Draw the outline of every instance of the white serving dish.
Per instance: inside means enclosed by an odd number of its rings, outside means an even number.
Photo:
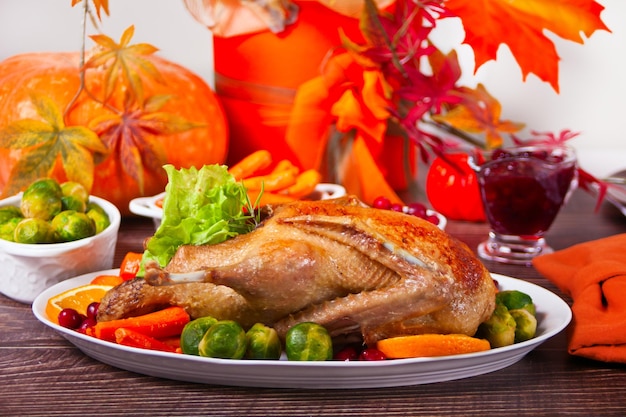
[[[90,357],[112,366],[146,375],[181,381],[220,385],[272,388],[343,389],[374,388],[425,384],[466,378],[496,371],[514,364],[535,348],[564,329],[572,318],[570,307],[560,297],[544,288],[528,282],[497,274],[492,274],[502,290],[517,289],[530,295],[537,308],[538,328],[534,339],[509,346],[476,353],[427,358],[419,358],[378,361],[351,361],[302,362],[282,360],[226,360],[132,348],[105,341],[59,326],[48,319],[44,310],[48,299],[66,290],[88,283],[98,274],[118,274],[118,269],[84,275],[58,284],[39,295],[31,307],[38,320],[56,331]],[[533,361],[528,361],[527,366],[533,366]]]
[[[46,244],[23,244],[0,239],[0,264],[3,270],[0,276],[0,292],[10,298],[23,303],[31,303],[42,291],[59,282],[75,276],[112,267],[121,216],[120,212],[115,205],[101,198],[91,196],[90,201],[96,203],[105,210],[109,217],[111,223],[105,230],[94,236],[70,242]],[[14,205],[19,206],[22,193],[0,200],[0,206]]]

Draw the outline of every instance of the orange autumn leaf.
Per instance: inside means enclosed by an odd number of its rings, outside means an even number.
[[[106,35],[93,35],[89,37],[101,47],[84,65],[85,69],[94,68],[104,65],[108,66],[106,74],[106,81],[103,101],[107,101],[113,94],[118,83],[129,86],[130,97],[134,99],[141,105],[144,97],[142,78],[142,74],[146,74],[153,79],[162,82],[161,74],[153,63],[143,57],[153,54],[159,49],[147,43],[129,44],[135,31],[132,25],[123,32],[119,44]]]
[[[610,31],[599,16],[604,7],[593,0],[447,0],[445,3],[447,8],[462,19],[466,35],[464,42],[472,47],[475,56],[476,70],[488,61],[495,60],[499,46],[503,43],[507,45],[520,67],[524,80],[532,73],[542,80],[549,83],[555,91],[559,93],[558,76],[559,57],[554,44],[545,33],[551,32],[564,39],[583,44],[582,32],[588,38],[597,30]]]
[[[125,172],[136,181],[141,191],[144,187],[144,169],[156,173],[161,173],[163,165],[167,163],[166,153],[163,145],[157,138],[162,136],[184,132],[191,129],[202,127],[201,124],[190,122],[177,115],[160,111],[170,97],[166,95],[157,95],[146,98],[142,109],[130,108],[126,102],[123,112],[102,114],[90,121],[89,126],[100,138],[110,151],[112,156],[119,160]]]
[[[104,11],[107,16],[109,15],[109,9],[108,0],[92,0],[94,6],[96,10],[97,17],[101,22],[101,11]],[[72,7],[73,7],[77,4],[81,3],[83,1],[89,1],[87,0],[72,0]]]
[[[51,176],[59,159],[62,163],[68,180],[78,182],[84,185],[87,189],[91,189],[93,179],[94,163],[93,152],[105,154],[108,150],[94,132],[83,126],[66,126],[58,106],[48,97],[33,96],[32,100],[40,119],[21,119],[0,130],[0,147],[11,149],[20,149],[23,153],[21,158],[12,169],[8,181],[3,190],[3,196],[14,194],[22,190],[33,181],[38,178]]]
[[[506,120],[500,120],[501,112],[501,104],[494,97],[490,95],[481,83],[475,89],[463,88],[461,90],[467,99],[463,100],[461,104],[453,107],[448,113],[432,116],[433,120],[442,123],[447,124],[455,128],[469,133],[478,134],[484,134],[486,138],[486,143],[488,148],[495,148],[501,146],[503,141],[501,133],[513,133],[521,130],[525,125]]]

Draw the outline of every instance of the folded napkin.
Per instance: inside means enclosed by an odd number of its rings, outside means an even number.
[[[570,354],[606,362],[617,362],[626,363],[626,233],[586,242],[553,253],[540,256],[533,261],[535,268],[561,290],[572,298],[573,302],[572,306],[573,320],[568,332],[568,350]]]

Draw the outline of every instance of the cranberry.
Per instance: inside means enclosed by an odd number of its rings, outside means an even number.
[[[337,352],[334,356],[334,359],[340,361],[353,361],[358,360],[359,357],[359,353],[356,347],[352,346],[347,346]]]
[[[426,218],[426,213],[427,209],[425,205],[422,204],[417,202],[412,202],[414,203],[411,203],[407,206],[408,210],[407,209],[407,214],[413,215],[417,217],[424,218]]]
[[[84,334],[88,328],[95,326],[97,322],[96,322],[95,318],[92,318],[88,317],[84,319],[80,325],[76,330],[79,332]]]
[[[374,348],[367,348],[363,350],[359,356],[359,360],[364,361],[378,361],[387,359],[385,355],[379,350]]]
[[[391,204],[391,207],[390,205],[389,210],[399,212],[403,212],[403,207],[402,205],[398,203],[393,203],[395,204]]]
[[[88,318],[92,318],[95,322],[96,315],[97,317],[98,310],[100,303],[98,302],[93,302],[88,305],[86,312]]]
[[[439,225],[440,221],[439,217],[438,217],[435,215],[428,215],[426,218],[426,220],[435,225]]]
[[[439,225],[440,219],[435,215],[429,215],[427,212],[427,208],[424,204],[417,202],[410,203],[408,206],[403,206],[398,203],[392,203],[387,197],[379,196],[374,201],[372,206],[375,208],[401,212],[427,220],[435,225]]]
[[[58,323],[62,326],[71,329],[78,329],[82,323],[87,317],[79,313],[75,310],[70,308],[65,308],[59,313],[58,318]]]
[[[374,208],[383,209],[389,209],[391,206],[391,202],[388,198],[383,196],[379,196],[374,200],[373,205]]]

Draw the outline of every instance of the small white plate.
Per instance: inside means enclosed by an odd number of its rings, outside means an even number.
[[[130,200],[129,209],[133,214],[153,218],[156,229],[160,224],[163,213],[162,207],[156,204],[165,197],[165,192],[149,197],[141,197]],[[347,194],[344,187],[337,184],[321,183],[316,186],[314,193],[310,197],[311,199],[320,200],[342,197]]]
[[[87,283],[99,274],[117,274],[119,270],[107,270],[82,276],[62,282],[40,294],[31,306],[35,315],[41,322],[55,330],[87,355],[112,366],[146,375],[175,380],[207,384],[271,388],[334,389],[350,389],[418,385],[466,378],[499,370],[518,362],[529,352],[564,329],[571,320],[571,309],[561,298],[546,289],[528,282],[492,273],[502,289],[517,289],[530,295],[537,307],[538,327],[536,337],[528,341],[505,347],[477,353],[431,358],[400,359],[368,362],[364,361],[343,362],[339,361],[311,362],[214,359],[189,355],[161,352],[129,347],[97,339],[60,326],[46,318],[45,307],[48,299],[64,291]]]
[[[163,213],[162,208],[156,203],[164,198],[165,192],[153,196],[136,198],[130,201],[129,206],[129,210],[134,214],[152,218],[156,229],[160,225]],[[316,186],[315,192],[310,198],[316,200],[323,200],[333,198],[338,198],[346,195],[346,189],[342,186],[337,184],[321,183]],[[436,216],[439,221],[437,226],[444,231],[447,224],[447,218],[438,212],[428,209],[427,214],[431,216]],[[409,210],[406,205],[403,210]]]

